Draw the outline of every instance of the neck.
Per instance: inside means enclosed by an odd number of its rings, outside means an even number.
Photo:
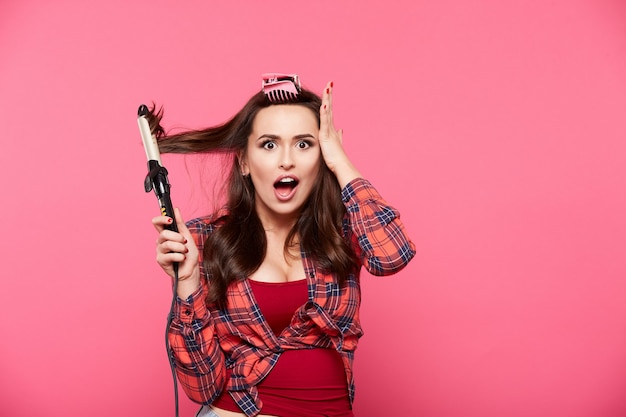
[[[282,234],[286,236],[292,229],[297,222],[301,214],[299,210],[295,212],[287,214],[281,214],[266,210],[256,207],[256,211],[257,215],[260,220],[263,227],[266,232],[271,232],[278,235]]]
[[[289,234],[297,222],[299,214],[291,215],[273,215],[267,216],[267,212],[259,215],[259,218],[263,226],[268,244],[268,248],[270,246],[280,247],[281,251],[285,244]],[[297,254],[299,251],[299,238],[296,236],[294,241],[291,242],[289,253],[294,249]]]
[[[286,236],[292,229],[298,220],[298,216],[259,216],[262,225],[266,233],[271,233],[277,235],[282,235]]]

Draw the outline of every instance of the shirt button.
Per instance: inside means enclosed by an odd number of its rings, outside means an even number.
[[[184,314],[187,316],[191,315],[191,311],[190,309],[186,309],[185,311],[184,309]]]

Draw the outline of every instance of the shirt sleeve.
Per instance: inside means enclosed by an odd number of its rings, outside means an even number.
[[[204,404],[210,404],[218,397],[225,385],[225,358],[216,336],[214,322],[205,301],[208,289],[204,278],[201,287],[184,300],[177,297],[174,304],[172,322],[168,331],[168,338],[176,369],[178,379],[187,396],[193,401]],[[203,237],[206,231],[199,222],[193,226],[190,221],[188,226],[202,253]]]
[[[382,276],[394,274],[404,268],[415,255],[415,246],[406,233],[398,211],[387,203],[369,181],[358,177],[346,185],[342,191],[342,198],[347,210],[349,228],[348,233],[356,249],[357,255],[368,272],[374,275]]]

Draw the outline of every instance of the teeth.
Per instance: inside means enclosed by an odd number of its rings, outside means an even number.
[[[281,183],[291,183],[295,182],[295,179],[291,178],[284,178],[279,181]]]

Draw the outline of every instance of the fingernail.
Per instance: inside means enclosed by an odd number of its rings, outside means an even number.
[[[323,106],[323,109],[327,109],[325,108],[327,107],[325,103]]]
[[[330,86],[333,87],[334,83],[335,82],[331,81]]]
[[[330,88],[327,88],[326,91],[327,94],[330,93]]]
[[[172,221],[172,218],[168,218],[167,221],[167,223],[172,223],[173,219]]]
[[[184,239],[184,243],[185,245],[188,241],[185,237]]]

